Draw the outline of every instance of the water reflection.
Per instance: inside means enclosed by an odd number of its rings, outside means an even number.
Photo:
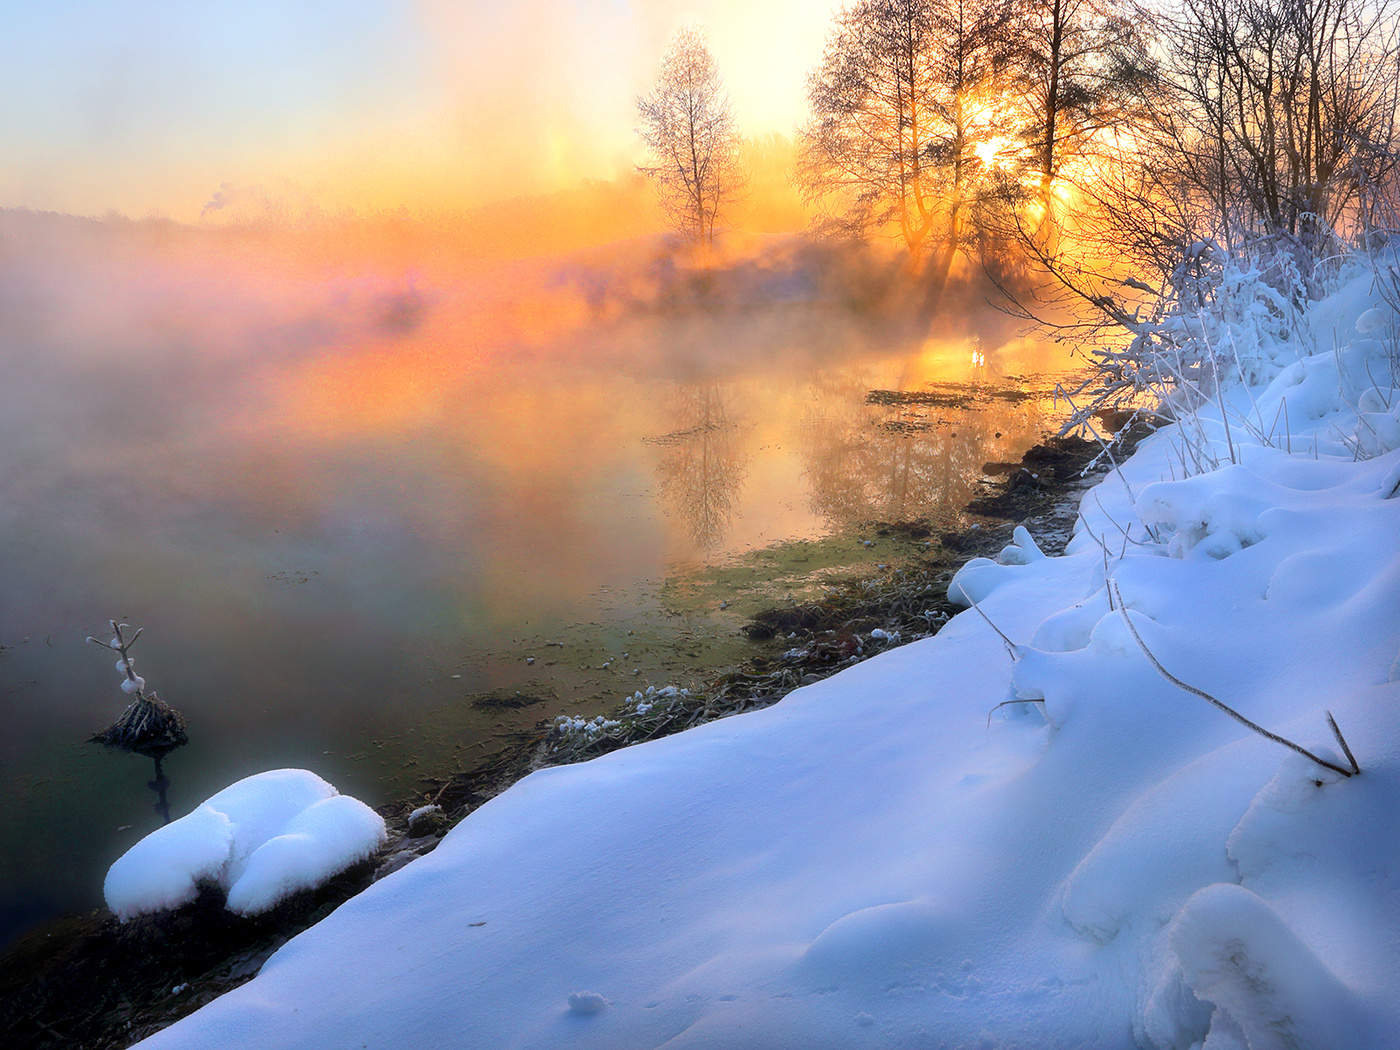
[[[717,383],[679,384],[669,399],[669,418],[678,425],[676,429],[649,441],[662,449],[655,467],[662,493],[670,508],[684,519],[696,549],[708,553],[718,548],[727,533],[745,477],[749,454],[741,432],[741,423],[732,416],[725,394]]]
[[[881,386],[882,377],[869,370],[824,372],[812,381],[811,405],[799,428],[811,509],[833,529],[870,523],[930,519],[945,527],[955,521],[973,494],[985,463],[1017,455],[1048,425],[1045,400],[1023,386],[984,372],[982,368],[956,366],[938,374],[959,377],[933,379],[913,367],[913,361],[903,362],[892,386]]]

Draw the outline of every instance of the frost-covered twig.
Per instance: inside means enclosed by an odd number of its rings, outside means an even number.
[[[1254,386],[1245,374],[1238,345],[1235,340],[1233,331],[1226,331],[1231,344],[1232,358],[1236,367],[1236,374],[1239,381],[1240,388],[1244,390],[1250,401],[1258,426],[1251,425],[1247,416],[1241,416],[1241,422],[1262,443],[1271,447],[1271,443],[1263,434],[1263,426],[1262,415],[1254,390]]]
[[[1103,558],[1103,572],[1105,580],[1109,579],[1110,569],[1110,551],[1105,541],[1093,531],[1087,520],[1081,514],[1080,519],[1083,523],[1085,532],[1099,545]],[[1108,597],[1110,612],[1113,608],[1113,599],[1110,593]],[[1125,543],[1123,552],[1125,555],[1126,549]],[[1119,558],[1121,562],[1123,554],[1120,554]]]
[[[1381,384],[1377,381],[1372,373],[1369,358],[1365,358],[1362,363],[1372,387],[1381,397],[1385,411],[1389,411],[1391,407],[1391,399],[1389,391],[1382,393],[1381,388]],[[1394,363],[1392,359],[1392,373],[1394,370]],[[1390,388],[1393,390],[1393,383]]]
[[[1009,638],[988,616],[980,607],[978,603],[967,592],[966,587],[960,584],[958,589],[974,610],[1002,640],[1012,661],[1016,662],[1017,658],[1016,646]]]
[[[1044,698],[1014,698],[1002,701],[989,710],[987,717],[987,725],[989,729],[991,718],[995,712],[1003,707],[1010,705],[1044,703]]]
[[[1117,591],[1118,610],[1136,643],[1159,674],[1179,688],[1205,700],[1251,730],[1272,741],[1288,748],[1306,757],[1321,766],[1346,777],[1359,774],[1360,770],[1329,712],[1329,721],[1351,764],[1352,770],[1345,769],[1309,751],[1296,743],[1268,730],[1247,718],[1212,695],[1179,679],[1164,667],[1147,646],[1134,625],[1115,581],[1110,581],[1110,585]]]
[[[1216,398],[1223,426],[1230,458],[1232,464],[1238,464],[1238,460],[1232,437],[1227,410],[1225,405],[1222,386],[1220,378],[1217,354],[1207,338],[1206,343],[1209,358],[1214,373]]]
[[[1327,719],[1336,739],[1352,768],[1353,774],[1359,774],[1361,770],[1332,713],[1329,709],[1326,713]]]
[[[1274,418],[1264,442],[1271,447],[1275,447],[1272,440],[1281,416],[1284,426],[1284,434],[1287,445],[1287,451],[1291,456],[1291,437],[1290,426],[1287,413],[1287,398],[1282,396]]]
[[[108,620],[114,635],[110,642],[104,642],[92,636],[86,638],[87,642],[101,646],[119,654],[118,669],[126,676],[122,686],[124,692],[142,697],[145,681],[135,674],[129,652],[145,628],[139,626],[130,639],[125,639],[122,632],[129,624]]]
[[[1088,432],[1100,446],[1103,455],[1107,457],[1113,469],[1126,489],[1129,499],[1135,502],[1135,497],[1131,486],[1122,472],[1121,468],[1111,451],[1110,443],[1101,436],[1091,422],[1091,409],[1081,410],[1076,406],[1069,392],[1065,390],[1061,384],[1057,383],[1055,388],[1054,395],[1056,402],[1062,395],[1071,408],[1071,415],[1066,427],[1071,428],[1077,426]]]
[[[1124,538],[1124,550],[1126,550],[1126,544],[1130,542],[1137,546],[1149,546],[1145,542],[1132,539],[1129,530],[1122,525],[1106,510],[1098,496],[1097,490],[1091,493],[1098,507],[1105,517],[1120,533]],[[1155,542],[1156,537],[1151,528],[1144,523],[1144,527]]]

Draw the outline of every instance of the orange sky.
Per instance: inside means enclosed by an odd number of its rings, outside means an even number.
[[[346,0],[334,6],[295,0],[220,0],[179,7],[150,0],[128,0],[79,10],[71,5],[25,5],[6,29],[15,61],[0,72],[0,87],[9,101],[0,116],[8,163],[0,171],[0,206],[194,219],[250,211],[288,216],[407,208],[410,212],[453,210],[511,196],[544,192],[629,170],[638,158],[633,100],[650,84],[669,37],[684,23],[705,28],[745,134],[791,133],[804,117],[805,74],[817,63],[835,5],[831,0],[531,0],[506,5],[492,0]]]

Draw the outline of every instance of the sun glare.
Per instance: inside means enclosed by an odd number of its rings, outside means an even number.
[[[1022,145],[1009,136],[996,135],[979,142],[974,148],[974,153],[982,165],[988,169],[1009,170],[1014,166],[1015,156]]]

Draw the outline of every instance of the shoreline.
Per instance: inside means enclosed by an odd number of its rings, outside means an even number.
[[[1082,477],[1083,468],[1100,456],[1099,445],[1079,439],[1047,437],[1029,449],[1018,464],[987,464],[988,476],[1005,476],[967,508],[982,521],[937,537],[925,522],[871,525],[876,534],[923,529],[928,539],[927,558],[885,569],[880,576],[838,581],[818,600],[760,611],[743,630],[756,650],[746,664],[715,673],[702,689],[646,692],[587,721],[562,717],[514,734],[505,749],[462,770],[423,779],[426,790],[377,808],[391,829],[388,841],[375,857],[255,919],[235,918],[213,892],[174,913],[122,924],[103,909],[50,921],[22,936],[0,956],[0,1029],[10,1046],[124,1047],[153,1033],[253,977],[273,951],[382,877],[430,852],[455,823],[535,769],[581,761],[733,714],[769,706],[790,692],[882,652],[933,635],[958,609],[946,600],[946,584],[955,570],[973,556],[993,556],[1008,542],[1015,524],[1026,524],[1047,553],[1060,553],[1073,531],[1081,492],[1112,468],[1104,462]],[[428,802],[443,811],[410,834],[407,814]],[[1121,435],[1125,452],[1148,431]]]

